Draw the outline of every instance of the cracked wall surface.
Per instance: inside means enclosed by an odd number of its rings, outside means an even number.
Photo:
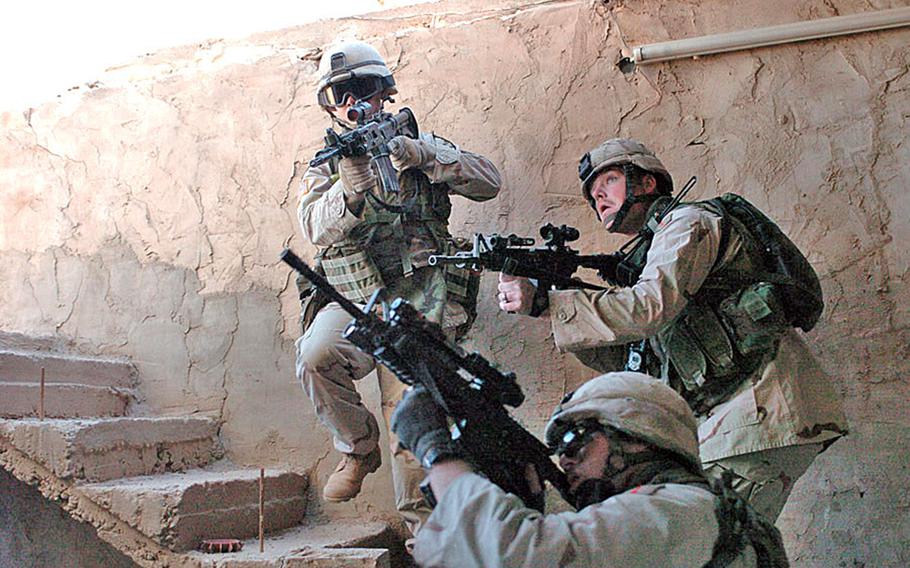
[[[468,0],[432,4],[161,51],[120,67],[44,106],[0,114],[0,329],[65,338],[93,352],[131,357],[142,378],[143,413],[162,414],[202,413],[219,418],[227,456],[239,463],[313,468],[322,479],[336,460],[294,376],[293,348],[300,327],[293,278],[276,260],[285,244],[310,257],[315,250],[298,233],[295,214],[297,185],[328,124],[313,95],[320,50],[337,37],[359,37],[375,44],[393,67],[402,104],[413,109],[423,130],[432,130],[494,160],[506,183],[499,198],[480,204],[456,199],[452,228],[460,236],[479,231],[533,235],[546,220],[581,228],[581,251],[611,251],[622,242],[600,230],[577,189],[577,158],[606,137],[637,136],[652,146],[681,184],[692,174],[700,179],[692,198],[739,192],[771,215],[808,255],[820,274],[827,303],[823,319],[807,340],[841,390],[854,435],[837,443],[799,483],[781,521],[791,553],[803,565],[905,566],[910,560],[910,527],[897,481],[907,478],[908,417],[910,233],[910,146],[905,141],[910,111],[910,32],[906,28],[645,66],[626,76],[615,65],[629,46],[741,29],[897,7],[903,2],[879,0],[673,2]],[[528,427],[539,430],[562,395],[590,377],[591,372],[553,347],[547,323],[499,314],[494,302],[495,275],[485,275],[472,344],[503,367],[516,371],[529,397],[517,414]],[[355,514],[390,510],[387,474],[368,477],[366,498],[338,511]],[[367,403],[376,409],[378,396],[372,377],[363,383]]]

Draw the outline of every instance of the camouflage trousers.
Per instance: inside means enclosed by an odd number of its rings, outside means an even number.
[[[805,444],[764,450],[703,463],[705,471],[709,476],[719,476],[725,471],[733,471],[733,488],[759,512],[773,522],[777,519],[787,500],[796,482],[805,472],[823,448],[823,444]]]
[[[340,335],[352,319],[337,303],[331,303],[320,310],[297,344],[297,375],[314,406],[318,419],[332,434],[335,447],[339,452],[362,455],[370,453],[378,444],[380,431],[376,418],[364,405],[354,383],[377,369],[383,418],[388,426],[392,412],[407,387],[385,368],[377,368],[373,358],[359,350]],[[392,460],[391,467],[397,510],[414,535],[432,511],[424,502],[419,486],[426,474],[410,453],[400,448],[394,433],[389,432]],[[445,307],[445,286],[442,270],[422,269],[397,286],[386,287],[385,298],[404,297],[433,321],[440,321],[448,311]]]

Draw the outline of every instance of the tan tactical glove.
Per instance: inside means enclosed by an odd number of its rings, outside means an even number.
[[[372,189],[376,182],[376,177],[371,168],[369,156],[358,156],[341,159],[338,166],[340,179],[342,183],[345,196],[350,200],[354,202],[362,201],[364,193]]]
[[[400,172],[410,168],[422,168],[428,165],[435,159],[436,155],[435,148],[422,140],[400,135],[390,140],[388,144],[392,163],[396,170]]]

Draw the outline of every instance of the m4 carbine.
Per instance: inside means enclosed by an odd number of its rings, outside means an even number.
[[[578,229],[564,225],[557,227],[549,223],[540,228],[540,235],[545,241],[545,246],[534,248],[534,238],[519,237],[513,234],[505,236],[497,234],[487,235],[476,233],[472,250],[449,255],[431,255],[428,260],[429,265],[454,264],[459,267],[479,271],[486,269],[538,280],[538,290],[545,291],[551,289],[582,289],[603,290],[604,287],[583,281],[573,276],[578,269],[583,267],[597,270],[600,277],[605,280],[612,280],[621,258],[616,254],[582,255],[565,244],[579,239]]]
[[[646,251],[661,221],[675,208],[696,183],[696,177],[692,176],[676,197],[667,200],[667,204],[649,219],[635,237],[628,241],[618,251],[608,254],[582,255],[565,244],[579,239],[579,230],[565,225],[557,227],[549,223],[540,228],[539,233],[545,241],[545,247],[532,248],[535,243],[534,239],[512,235],[504,236],[497,234],[486,236],[479,233],[475,234],[473,247],[471,251],[458,252],[453,255],[431,255],[428,259],[428,265],[454,264],[460,268],[467,268],[475,271],[490,270],[538,280],[537,289],[540,295],[551,289],[581,289],[604,290],[602,286],[588,283],[573,276],[579,268],[588,268],[596,270],[599,277],[613,286],[627,287],[635,284],[644,266],[645,256],[640,254],[642,248]]]
[[[399,134],[417,139],[419,133],[415,117],[410,109],[406,108],[394,115],[382,111],[369,116],[370,104],[362,101],[353,105],[348,112],[348,118],[358,123],[357,128],[339,133],[329,127],[326,131],[325,146],[309,163],[309,167],[315,167],[333,159],[369,155],[378,174],[381,187],[384,192],[396,193],[400,191],[397,174],[390,160],[388,142]]]
[[[528,505],[543,511],[543,493],[533,493],[525,474],[525,465],[533,464],[541,480],[549,482],[565,496],[568,484],[564,473],[556,467],[546,446],[511,417],[505,406],[517,407],[524,401],[524,395],[513,373],[502,373],[478,353],[467,354],[446,339],[440,326],[426,320],[415,308],[400,298],[393,301],[383,320],[371,312],[381,291],[376,292],[362,311],[287,248],[281,255],[282,260],[310,280],[314,287],[349,313],[353,319],[343,333],[343,337],[390,369],[404,384],[424,386],[452,422],[453,437],[465,459],[495,484],[520,498]]]

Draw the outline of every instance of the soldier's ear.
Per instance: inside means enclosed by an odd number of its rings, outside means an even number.
[[[654,175],[647,172],[642,178],[642,185],[645,194],[649,194],[656,193],[658,185],[658,181]]]

